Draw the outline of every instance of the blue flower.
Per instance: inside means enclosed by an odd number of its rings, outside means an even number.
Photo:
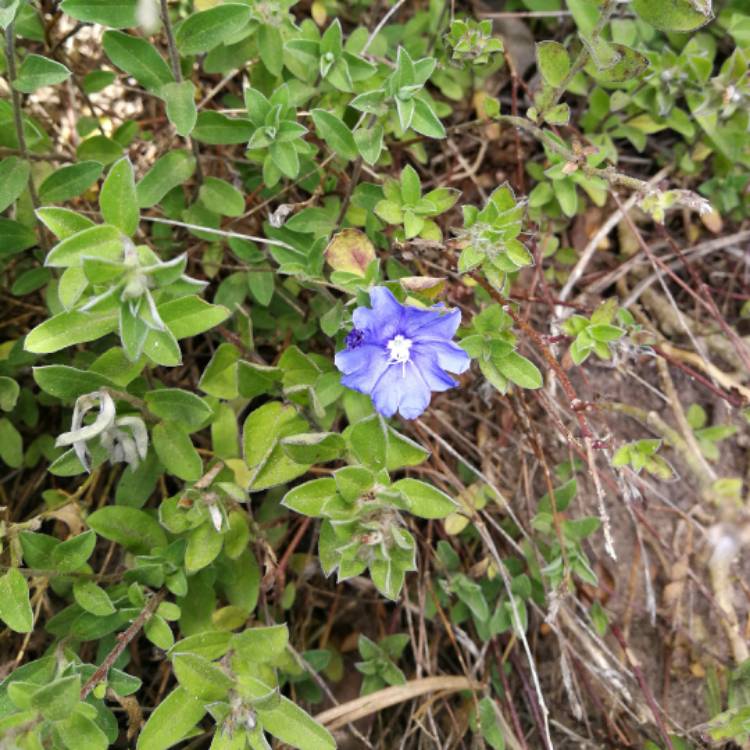
[[[471,360],[464,350],[451,341],[460,323],[461,317],[460,310],[456,309],[446,312],[441,305],[426,310],[400,304],[386,287],[375,287],[369,291],[372,308],[360,307],[353,312],[354,327],[346,338],[346,348],[335,355],[335,364],[343,374],[341,381],[343,385],[370,396],[377,411],[388,418],[398,411],[405,419],[414,419],[423,413],[429,404],[432,391],[444,391],[458,384],[446,371],[462,373],[468,369]]]

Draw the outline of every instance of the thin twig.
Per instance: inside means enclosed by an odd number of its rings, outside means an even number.
[[[25,137],[22,109],[21,93],[14,86],[17,76],[15,57],[15,23],[11,22],[5,29],[5,52],[8,82],[10,86],[12,106],[17,139],[20,154],[25,160],[29,160],[29,154]],[[30,170],[28,181],[28,188],[32,204],[35,210],[41,207],[33,176]],[[43,224],[37,216],[36,220],[39,230],[42,247],[46,250],[46,237]]]
[[[80,699],[84,700],[89,695],[99,682],[105,679],[109,671],[120,655],[154,614],[159,605],[166,595],[166,591],[159,591],[150,598],[138,616],[125,631],[117,635],[117,641],[115,645],[89,679],[81,688]]]
[[[183,82],[183,78],[181,69],[179,53],[177,49],[168,8],[168,0],[161,0],[161,15],[167,40],[170,62],[173,74],[177,83]],[[204,177],[200,159],[200,154],[197,142],[189,136],[185,137],[191,148],[196,164],[196,180],[199,186],[203,183]]]

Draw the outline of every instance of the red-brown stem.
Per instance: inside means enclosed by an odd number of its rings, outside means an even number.
[[[671,356],[658,347],[652,345],[652,349],[669,363],[680,369],[693,379],[697,381],[707,388],[716,396],[726,401],[736,408],[741,408],[744,404],[743,398],[724,391],[717,387],[701,374],[692,368],[675,358]]]
[[[114,647],[107,655],[101,664],[83,686],[80,693],[80,699],[84,701],[100,681],[106,679],[109,670],[114,664],[120,655],[143,627],[151,618],[167,592],[161,591],[152,596],[148,601],[138,616],[124,632],[117,634],[117,641]]]
[[[662,713],[656,703],[650,688],[647,683],[640,667],[633,657],[628,647],[625,639],[618,626],[612,624],[610,628],[612,633],[615,637],[623,650],[626,660],[642,691],[651,711],[662,738],[668,750],[674,750],[674,746],[667,730]]]
[[[279,596],[283,591],[285,580],[285,571],[292,555],[300,543],[304,535],[312,520],[312,517],[305,517],[299,527],[288,547],[286,549],[278,565],[276,572],[276,576],[278,584]]]
[[[492,286],[478,273],[474,272],[471,276],[492,298],[505,307],[506,311],[511,317],[516,325],[529,337],[557,377],[570,403],[572,409],[579,423],[582,435],[593,440],[594,438],[583,412],[584,404],[578,397],[573,385],[560,364],[550,350],[544,343],[539,333],[512,309],[510,300],[507,299]]]
[[[513,663],[514,670],[521,680],[524,692],[532,714],[536,723],[541,737],[543,738],[544,750],[554,750],[551,744],[551,740],[548,740],[539,704],[535,692],[532,688],[527,679],[525,671],[519,660],[511,650],[510,658]]]
[[[504,669],[504,665],[497,641],[495,638],[492,643],[500,676],[503,685],[505,696],[505,701],[510,713],[512,724],[519,742],[523,748],[528,749],[521,726],[519,718],[512,699],[512,693]]]
[[[746,368],[750,370],[750,357],[743,341],[734,330],[728,324],[718,309],[708,286],[695,270],[692,263],[687,259],[677,243],[661,224],[660,230],[672,250],[682,261],[696,286],[705,296],[705,304],[708,311],[733,343]]]
[[[657,266],[700,305],[708,311],[735,346],[738,355],[746,366],[750,371],[750,360],[744,344],[739,337],[716,308],[712,298],[708,295],[709,301],[703,298],[682,279],[662,260],[654,255],[627,211],[623,211],[623,216],[630,230],[635,236],[641,248],[646,254],[653,265]],[[619,208],[622,209],[622,204],[613,191],[612,195]],[[685,260],[673,240],[673,247],[679,256]],[[698,281],[699,288],[703,282]]]

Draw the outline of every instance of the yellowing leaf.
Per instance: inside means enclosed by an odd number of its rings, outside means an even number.
[[[364,233],[356,229],[344,229],[333,237],[325,252],[327,262],[334,270],[350,273],[364,277],[367,268],[376,256],[373,244]]]

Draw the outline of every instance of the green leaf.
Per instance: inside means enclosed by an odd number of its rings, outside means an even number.
[[[385,466],[387,453],[387,437],[386,426],[378,414],[361,420],[347,428],[344,435],[354,453],[361,462],[367,466],[374,468],[381,468]]]
[[[280,443],[286,454],[294,461],[301,464],[305,463],[310,464],[326,463],[341,457],[345,450],[345,443],[343,437],[337,433],[304,433],[283,438]]]
[[[185,429],[175,422],[169,421],[162,421],[154,427],[152,433],[153,444],[160,461],[164,465],[168,472],[186,481],[197,481],[202,474],[203,464],[201,459]]]
[[[284,624],[265,627],[254,627],[232,636],[232,648],[242,659],[259,664],[274,661],[284,654],[289,640],[288,627]]]
[[[441,139],[446,136],[446,131],[440,120],[427,102],[418,98],[414,100],[415,104],[414,113],[411,122],[411,128],[417,132],[430,138]]]
[[[272,162],[283,175],[290,178],[296,178],[299,172],[299,155],[293,143],[289,142],[281,142],[275,141],[269,145],[269,154]],[[269,179],[265,180],[270,183]]]
[[[277,402],[269,402],[249,414],[243,426],[243,445],[245,460],[251,472],[250,490],[257,491],[287,482],[305,473],[309,467],[307,464],[299,464],[287,456],[279,444],[279,439],[306,431],[307,423],[298,416],[293,406],[285,406]]]
[[[145,400],[148,407],[151,412],[162,419],[176,421],[192,431],[200,428],[210,419],[213,413],[210,407],[200,398],[191,392],[175,388],[165,388],[150,391],[146,393]]]
[[[35,212],[37,216],[56,237],[61,240],[72,236],[86,229],[95,227],[94,222],[70,209],[54,207],[42,207]]]
[[[283,68],[283,40],[279,28],[269,23],[265,23],[260,26],[257,33],[257,41],[261,59],[266,68],[276,77],[280,76]]]
[[[169,625],[164,618],[156,614],[144,625],[144,633],[151,642],[159,648],[166,651],[170,649],[174,643],[174,635]]]
[[[159,704],[149,718],[139,736],[136,746],[137,750],[165,750],[181,741],[205,715],[205,710],[203,702],[189,693],[183,686],[178,686]]]
[[[12,468],[19,468],[23,462],[23,440],[20,433],[9,419],[4,417],[0,419],[0,459]]]
[[[54,203],[63,202],[80,195],[93,185],[100,177],[103,167],[98,161],[83,161],[76,164],[64,166],[49,175],[39,187],[39,198],[46,203]],[[43,211],[48,209],[39,209]]]
[[[252,270],[248,272],[247,277],[249,290],[257,303],[266,308],[272,300],[275,289],[275,274],[271,271]]]
[[[245,200],[241,192],[228,182],[214,177],[207,177],[201,186],[199,196],[202,203],[212,211],[220,215],[235,217],[241,216],[245,210]]]
[[[233,636],[227,632],[205,631],[187,637],[177,642],[171,650],[174,653],[190,653],[197,654],[211,660],[223,657],[228,651],[230,647],[230,642]]]
[[[234,3],[229,3],[190,15],[178,28],[175,34],[175,38],[179,51],[184,55],[198,54],[209,51],[234,35],[250,20],[251,10],[248,6]]]
[[[457,504],[447,495],[433,486],[419,480],[407,478],[398,481],[393,484],[391,489],[400,493],[407,502],[409,510],[413,514],[423,518],[432,519],[443,518],[458,509]]]
[[[304,711],[282,695],[277,707],[271,710],[258,709],[258,713],[263,729],[281,741],[301,750],[335,750],[336,743],[330,733]]]
[[[270,393],[274,391],[277,383],[281,380],[282,374],[279,368],[244,361],[240,361],[238,371],[238,386],[239,394],[244,398],[251,399],[258,395],[266,393]]]
[[[353,134],[354,139],[360,154],[366,163],[371,166],[375,164],[379,158],[383,148],[384,129],[380,123],[376,123],[372,128],[358,128]]]
[[[68,79],[71,73],[66,66],[58,62],[36,54],[27,54],[18,70],[18,76],[12,86],[18,91],[29,94],[44,86],[51,86],[62,82]]]
[[[619,84],[637,79],[642,76],[649,66],[648,58],[639,52],[625,45],[613,44],[612,47],[620,58],[614,64],[602,70],[597,68],[595,64],[591,63],[586,66],[586,72],[590,73],[597,81],[603,84]]]
[[[282,501],[282,505],[303,515],[310,516],[319,516],[326,502],[337,496],[337,487],[336,480],[328,477],[309,481],[295,487],[286,494]]]
[[[28,162],[18,157],[10,156],[0,161],[0,212],[5,210],[17,200],[26,188],[31,170]]]
[[[122,156],[123,152],[123,146],[115,141],[102,135],[95,135],[85,139],[78,147],[76,152],[79,160],[89,160],[98,161],[106,166],[114,162]]]
[[[107,55],[114,65],[126,72],[147,89],[155,92],[175,80],[167,63],[152,44],[145,39],[117,31],[106,31],[103,37],[103,46]]]
[[[185,569],[188,574],[192,574],[212,563],[221,551],[224,537],[214,527],[208,520],[189,533],[185,555]]]
[[[404,219],[404,215],[401,204],[393,200],[384,199],[377,202],[374,208],[374,213],[386,223],[394,225],[399,225],[403,223]]]
[[[493,750],[505,750],[506,747],[503,732],[495,710],[494,704],[491,698],[485,697],[479,702],[479,716],[480,730],[483,738]]]
[[[226,343],[221,343],[203,372],[198,387],[206,393],[217,398],[229,400],[238,397],[238,370],[239,352],[233,345]]]
[[[96,258],[108,261],[120,261],[123,254],[123,238],[120,231],[117,227],[107,224],[103,224],[85,229],[62,240],[49,252],[45,261],[45,266],[62,268],[74,266],[81,266],[83,257]]]
[[[402,169],[400,177],[400,189],[402,198],[405,205],[413,207],[418,203],[421,197],[421,182],[418,173],[411,165],[407,165]]]
[[[0,577],[0,617],[10,629],[16,632],[27,633],[33,629],[33,614],[30,602],[28,585],[23,575],[15,568],[11,568],[6,574]]]
[[[73,592],[76,603],[89,613],[102,617],[112,614],[116,611],[114,606],[106,591],[99,586],[92,580],[79,579],[74,582],[73,588]]]
[[[187,151],[172,150],[158,159],[136,186],[137,201],[140,208],[149,208],[157,204],[174,188],[188,181],[195,172],[196,164],[195,158]]]
[[[559,125],[565,125],[569,122],[570,116],[570,109],[568,103],[561,103],[544,112],[544,120],[550,124]]]
[[[40,354],[51,353],[79,343],[83,343],[97,339],[117,329],[118,319],[115,311],[105,314],[91,314],[72,311],[57,314],[32,330],[27,336],[24,343],[24,349],[29,352]]]
[[[82,88],[85,93],[89,95],[97,93],[116,82],[117,76],[115,72],[107,70],[95,70],[85,75],[82,84]]]
[[[0,376],[0,409],[7,412],[12,411],[16,404],[20,391],[20,387],[16,381],[9,377],[5,376]]]
[[[18,253],[37,245],[37,240],[35,232],[28,227],[16,221],[4,218],[0,218],[0,258]]]
[[[77,711],[62,721],[56,723],[55,728],[60,735],[67,748],[76,748],[82,750],[106,750],[110,744],[107,736],[94,720]]]
[[[81,686],[80,675],[75,675],[58,679],[36,691],[31,698],[31,707],[40,712],[44,718],[53,721],[61,720],[70,716],[78,703]]]
[[[4,30],[13,22],[20,6],[20,0],[3,0],[0,4],[0,27]]]
[[[140,217],[137,201],[133,168],[129,159],[125,157],[114,164],[103,184],[99,199],[102,216],[106,222],[117,227],[127,236],[133,236],[137,229]]]
[[[125,506],[105,506],[87,517],[87,523],[98,535],[122,545],[127,549],[136,553],[149,553],[152,549],[166,546],[167,540],[165,533],[155,519],[149,514],[142,510]]]
[[[668,32],[688,32],[696,30],[710,21],[713,17],[711,0],[699,3],[692,0],[661,0],[657,3],[650,0],[632,0],[631,7],[642,20],[660,30]],[[701,10],[697,9],[702,6]]]
[[[33,376],[35,381],[43,391],[64,401],[72,401],[83,394],[90,393],[104,387],[114,387],[114,383],[107,378],[97,373],[85,371],[64,365],[50,365],[33,368]]]
[[[559,86],[564,80],[568,74],[570,69],[570,59],[567,51],[563,45],[554,41],[544,41],[536,44],[536,58],[539,71],[546,83],[554,87]]]
[[[336,154],[347,160],[357,160],[359,152],[352,132],[342,120],[332,113],[322,109],[313,109],[311,115],[319,135]]]
[[[50,269],[36,267],[38,268],[31,268],[26,271],[21,272],[14,281],[11,287],[11,293],[15,296],[24,296],[40,289],[46,285],[53,278]]]
[[[189,295],[158,305],[159,315],[177,340],[195,336],[208,330],[221,323],[229,317],[229,310],[223,306],[210,304],[196,295]]]
[[[63,573],[76,571],[84,565],[93,552],[96,544],[96,534],[91,529],[55,546],[50,555],[50,562],[55,570]]]
[[[231,118],[218,112],[203,110],[198,115],[197,122],[192,134],[196,140],[211,145],[223,145],[246,144],[254,131],[254,127],[248,119]]]
[[[523,388],[533,389],[540,388],[544,382],[541,373],[538,369],[532,362],[515,352],[511,352],[502,358],[494,358],[493,363],[500,373],[510,381]]]
[[[64,0],[60,7],[68,15],[78,20],[91,23],[95,23],[114,28],[122,28],[133,27],[137,25],[137,0]]]
[[[191,133],[197,122],[197,109],[195,99],[195,87],[192,82],[187,80],[178,83],[172,82],[165,85],[160,89],[159,94],[165,102],[168,119],[174,126],[178,135],[185,137]]]
[[[586,330],[587,334],[596,341],[607,343],[619,340],[624,335],[625,331],[617,326],[605,324],[595,324],[587,327]]]
[[[195,653],[182,653],[176,652],[171,657],[175,675],[181,686],[192,695],[202,700],[210,702],[223,700],[233,686],[234,682],[219,666],[212,663],[204,657]]]

